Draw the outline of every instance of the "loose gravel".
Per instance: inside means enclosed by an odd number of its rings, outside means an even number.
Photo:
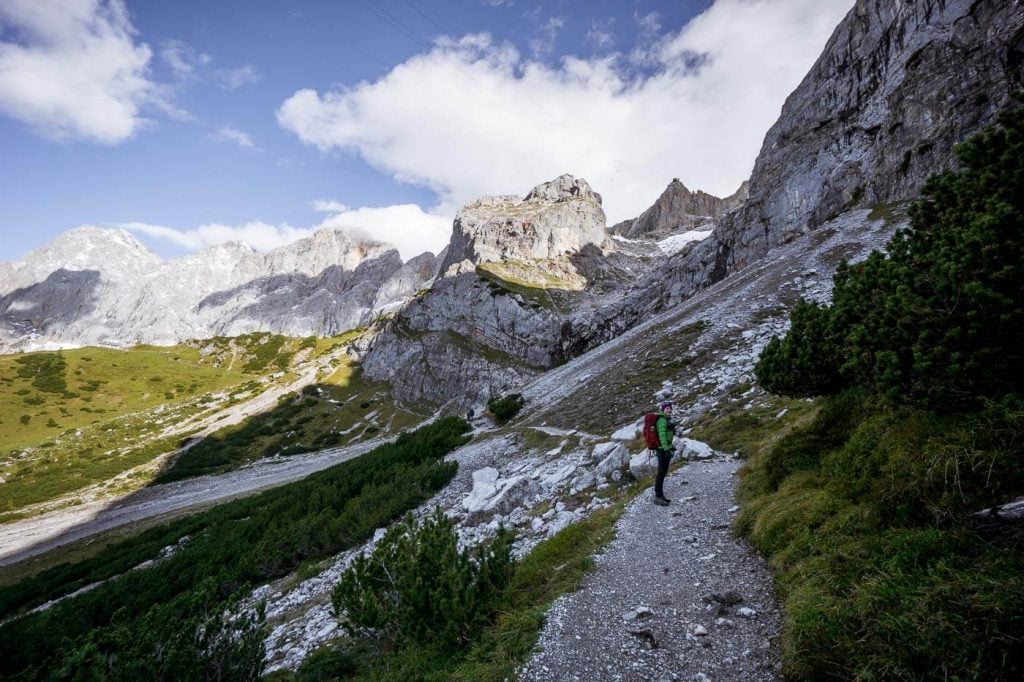
[[[763,560],[730,532],[730,520],[735,511],[733,495],[738,459],[720,456],[713,460],[687,464],[669,476],[664,490],[673,503],[665,508],[652,504],[649,490],[630,503],[616,526],[617,536],[596,559],[597,566],[578,591],[557,600],[550,610],[535,654],[522,671],[521,680],[732,680],[755,681],[780,679],[777,643],[781,614],[772,590],[772,574]]]

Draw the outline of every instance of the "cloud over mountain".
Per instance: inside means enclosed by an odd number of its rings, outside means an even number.
[[[357,152],[372,165],[398,179],[431,188],[440,197],[440,211],[450,215],[464,202],[479,195],[522,192],[540,179],[568,172],[585,177],[603,194],[610,221],[635,216],[653,200],[669,177],[682,177],[689,184],[723,196],[732,192],[747,176],[769,125],[776,119],[784,99],[808,71],[834,27],[853,3],[849,0],[720,0],[677,32],[665,35],[628,54],[619,53],[588,59],[568,57],[553,65],[528,58],[516,49],[483,33],[439,40],[430,51],[410,58],[377,80],[330,91],[298,90],[277,111],[279,125],[322,150],[341,149]]]

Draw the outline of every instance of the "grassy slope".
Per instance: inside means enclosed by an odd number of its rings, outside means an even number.
[[[127,350],[96,348],[0,356],[0,516],[0,520],[11,520],[10,512],[110,479],[177,448],[183,436],[165,437],[160,432],[184,419],[211,412],[260,393],[269,386],[269,374],[284,382],[291,376],[286,372],[297,358],[308,359],[327,352],[347,339],[289,339],[263,333],[233,338],[219,338],[168,347],[140,346]],[[118,481],[116,487],[137,485],[141,482]]]
[[[157,484],[194,476],[220,472],[260,458],[277,455],[284,456],[351,443],[411,428],[423,420],[427,414],[404,409],[389,398],[387,384],[363,380],[357,367],[346,359],[342,359],[336,371],[320,383],[308,385],[299,396],[287,394],[275,408],[249,418],[240,424],[220,430],[181,454],[169,469],[163,472],[154,480]]]
[[[787,679],[1018,679],[1024,668],[1021,641],[1024,636],[1024,551],[1012,536],[977,533],[965,513],[1013,495],[1008,486],[1019,479],[1019,445],[1022,417],[1019,407],[994,407],[979,415],[937,416],[920,410],[884,408],[854,393],[823,399],[790,420],[756,419],[733,410],[703,424],[699,433],[717,447],[736,447],[750,457],[739,492],[743,508],[736,521],[736,529],[771,560],[785,611],[782,650]]]

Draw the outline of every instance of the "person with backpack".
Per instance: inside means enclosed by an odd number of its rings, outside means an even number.
[[[672,443],[674,432],[674,425],[671,421],[673,407],[671,402],[666,401],[659,404],[659,411],[655,413],[650,413],[645,416],[643,431],[644,439],[648,448],[655,451],[658,461],[653,502],[661,506],[667,506],[671,501],[664,496],[663,487],[673,450]]]

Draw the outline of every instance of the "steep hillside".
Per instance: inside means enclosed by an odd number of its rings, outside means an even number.
[[[0,405],[7,416],[0,419],[0,520],[36,515],[64,506],[123,495],[150,483],[158,474],[163,481],[220,471],[267,456],[289,455],[365,439],[403,429],[421,420],[424,415],[403,410],[387,398],[387,387],[362,381],[347,352],[359,334],[323,339],[291,339],[264,333],[232,338],[222,337],[169,347],[141,346],[125,350],[97,348],[0,356]],[[170,460],[166,459],[184,445],[184,452]]]

